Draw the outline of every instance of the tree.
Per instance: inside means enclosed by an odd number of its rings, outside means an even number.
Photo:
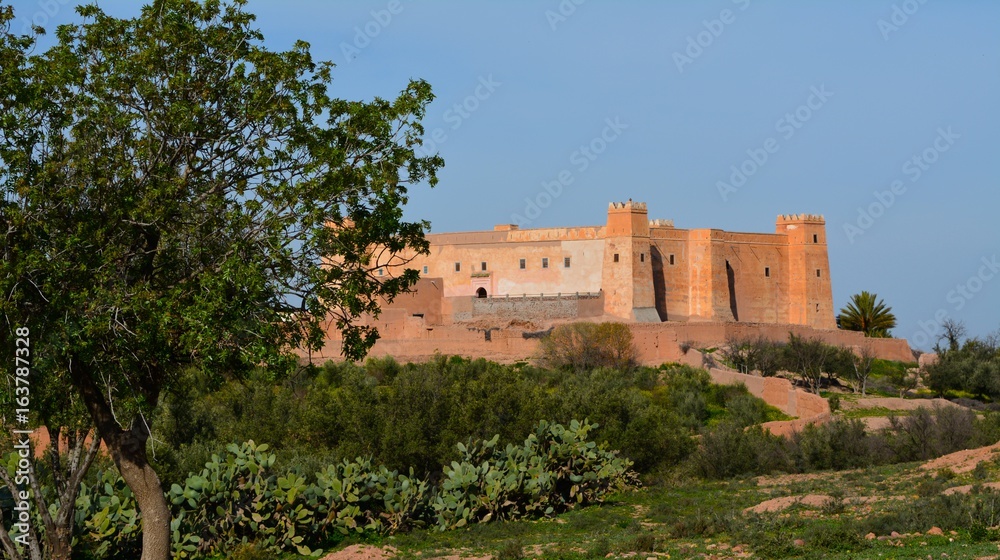
[[[722,352],[723,356],[734,368],[743,373],[757,372],[764,377],[768,377],[776,375],[781,366],[781,357],[783,344],[772,341],[762,335],[754,337],[747,336],[743,337],[737,336],[727,337],[725,348]]]
[[[966,336],[966,328],[962,322],[949,318],[942,321],[941,326],[943,331],[935,344],[935,352],[940,354],[946,351],[954,351],[959,349],[961,342]],[[940,343],[943,341],[947,342],[947,348],[942,348]]]
[[[852,295],[850,302],[842,309],[838,318],[838,325],[843,329],[863,332],[868,337],[882,338],[890,336],[890,330],[896,326],[896,319],[892,312],[876,294],[863,291],[859,294]]]
[[[943,337],[949,340],[949,348],[938,348],[939,356],[937,363],[928,366],[926,377],[928,386],[938,394],[943,395],[950,390],[961,390],[985,397],[995,398],[1000,397],[1000,331],[982,338],[975,337],[967,339],[959,346],[958,341],[964,330],[953,325]]]
[[[788,344],[784,348],[785,363],[788,370],[797,372],[810,390],[815,394],[819,394],[823,373],[829,370],[830,363],[839,351],[837,347],[825,344],[821,339],[809,339],[790,333]]]
[[[302,41],[283,53],[266,50],[243,1],[156,0],[133,19],[112,18],[93,5],[77,8],[85,22],[58,28],[55,47],[33,56],[35,38],[10,34],[11,9],[0,14],[0,225],[4,232],[0,273],[5,349],[17,327],[31,327],[33,353],[47,356],[53,367],[35,373],[76,389],[144,517],[142,560],[165,560],[170,554],[170,515],[158,477],[146,457],[153,411],[184,367],[237,376],[262,365],[281,371],[296,364],[295,348],[319,348],[329,316],[343,335],[343,353],[350,358],[361,358],[379,336],[374,328],[351,324],[361,314],[378,314],[379,304],[412,286],[418,276],[399,255],[426,252],[425,223],[402,220],[409,186],[425,182],[435,185],[440,156],[418,157],[424,112],[433,97],[428,83],[413,80],[395,100],[347,101],[328,96],[333,64],[315,61]],[[401,272],[386,278],[374,274],[388,263]]]
[[[12,430],[29,427],[15,422],[0,422],[3,431],[1,448],[9,452],[0,463],[0,481],[15,497],[26,485],[29,490],[38,523],[29,525],[27,550],[19,551],[7,530],[0,524],[0,545],[11,560],[32,559],[69,560],[71,556],[77,499],[83,479],[97,456],[101,439],[92,431],[92,423],[78,395],[55,384],[60,381],[59,376],[45,376],[34,380],[27,376],[28,386],[15,382],[16,375],[8,375],[6,384],[0,386],[0,402],[13,403],[18,394],[17,387],[30,387],[29,412],[32,427],[46,432],[49,444],[41,462],[28,461],[26,472],[18,473],[17,467],[19,456],[14,446],[23,443],[23,436],[13,436]],[[36,360],[36,368],[49,369],[45,356]],[[27,485],[17,484],[19,475],[27,477]],[[12,355],[4,363],[15,363]],[[43,493],[43,486],[53,491]]]
[[[850,375],[853,387],[855,393],[859,392],[863,395],[866,395],[867,382],[872,372],[877,355],[869,342],[866,342],[859,346],[856,351],[850,351],[852,369]]]

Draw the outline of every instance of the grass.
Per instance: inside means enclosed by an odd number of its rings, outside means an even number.
[[[843,411],[839,414],[846,418],[858,418],[881,417],[887,417],[891,415],[900,416],[904,416],[909,414],[913,411],[898,410],[894,411],[884,407],[880,407],[876,407],[860,408]]]

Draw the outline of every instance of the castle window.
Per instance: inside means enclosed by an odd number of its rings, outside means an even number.
[[[615,253],[613,256],[613,262],[618,263],[619,261],[619,254]]]
[[[423,272],[424,274],[428,274],[428,267],[429,266],[425,265],[423,267]]]
[[[820,269],[816,269],[816,275],[817,277],[821,277],[821,271]]]
[[[569,257],[564,257],[564,268],[570,268],[571,264],[571,258]]]
[[[460,262],[455,262],[455,272],[460,272],[461,270],[461,266]]]
[[[519,268],[521,269],[525,269],[526,267],[526,259],[522,259],[519,259]]]
[[[486,271],[487,269],[487,262],[483,261],[482,263],[481,261],[481,269],[482,271]]]
[[[542,267],[543,269],[547,269],[549,265],[549,261],[548,258],[542,258]]]
[[[645,261],[644,257],[644,253],[640,253],[640,262],[644,262]]]
[[[384,269],[380,268],[378,270],[378,276],[383,276],[384,274]]]
[[[669,257],[669,263],[670,265],[674,265],[675,263],[675,256],[674,254],[670,254]]]
[[[820,310],[820,305],[818,302],[816,305],[816,312],[819,312]]]
[[[813,234],[813,243],[818,243],[818,234]]]
[[[765,277],[770,277],[770,269],[769,267],[765,267]]]

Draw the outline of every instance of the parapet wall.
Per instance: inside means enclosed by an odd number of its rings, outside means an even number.
[[[586,294],[546,294],[506,297],[476,298],[472,300],[471,317],[476,318],[490,317],[502,320],[519,320],[542,321],[550,319],[569,319],[598,317],[603,314],[603,295],[599,293],[588,293]]]
[[[371,350],[373,356],[393,356],[400,361],[419,361],[433,356],[435,352],[472,357],[482,357],[501,362],[513,362],[532,358],[537,351],[538,338],[524,338],[525,331],[532,328],[513,324],[514,320],[497,316],[480,318],[475,325],[456,323],[448,325],[433,325],[418,317],[392,317],[387,312],[374,323],[382,336]],[[786,341],[790,331],[802,336],[820,338],[827,343],[852,347],[870,344],[878,358],[909,362],[914,359],[906,341],[901,339],[866,339],[862,334],[848,331],[814,329],[803,326],[750,325],[734,323],[629,323],[640,364],[655,366],[668,362],[678,362],[701,366],[701,359],[697,352],[683,351],[682,346],[698,349],[722,346],[729,335],[750,336],[760,335],[776,341]],[[471,298],[444,298],[445,312],[472,318],[474,302]],[[315,360],[339,359],[340,341],[334,329],[324,349],[313,354]],[[540,331],[548,328],[551,322],[531,320]],[[579,301],[581,307],[598,304],[599,298]],[[492,340],[486,341],[482,329],[489,326]],[[520,315],[514,318],[521,322],[529,317]]]
[[[724,345],[727,339],[763,336],[770,340],[782,342],[787,341],[790,333],[809,338],[819,338],[828,344],[850,347],[869,345],[878,358],[912,363],[915,359],[905,339],[888,339],[866,338],[862,333],[835,329],[817,329],[801,325],[783,325],[724,322],[691,323],[630,324],[635,344],[642,363],[651,364],[678,361],[682,355],[681,344],[686,343],[695,348],[709,348]]]
[[[766,378],[715,368],[711,368],[709,372],[713,382],[717,384],[744,384],[750,393],[791,416],[798,416],[795,420],[770,422],[763,424],[764,428],[776,435],[786,436],[802,429],[808,424],[828,422],[832,416],[828,401],[824,397],[795,388],[788,379],[773,377]]]

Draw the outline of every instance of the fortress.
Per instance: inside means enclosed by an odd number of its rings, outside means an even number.
[[[392,356],[402,361],[421,361],[441,353],[513,362],[530,358],[536,351],[540,335],[556,323],[576,321],[621,321],[629,323],[640,361],[648,365],[687,360],[700,367],[701,355],[686,349],[722,346],[729,337],[763,336],[773,340],[786,341],[790,332],[847,347],[871,346],[881,358],[911,362],[913,355],[904,339],[866,339],[862,333],[836,329],[824,218],[816,215],[779,215],[774,233],[741,233],[712,229],[677,229],[669,220],[650,220],[645,203],[628,201],[609,204],[605,225],[580,227],[521,229],[514,225],[497,225],[492,231],[428,234],[429,254],[399,253],[386,262],[373,263],[375,276],[391,277],[406,267],[418,270],[421,277],[412,290],[383,305],[380,316],[361,320],[377,328],[380,336],[370,355]],[[331,326],[325,348],[304,357],[310,360],[340,359],[340,332]]]
[[[779,215],[775,233],[739,233],[713,229],[678,229],[668,220],[649,220],[646,203],[629,201],[609,204],[606,225],[522,230],[514,225],[498,225],[491,231],[429,234],[430,254],[406,256],[407,266],[422,272],[414,297],[401,297],[390,308],[404,306],[411,317],[419,317],[429,324],[447,324],[484,317],[543,320],[608,316],[634,322],[711,321],[793,324],[832,329],[835,325],[824,218],[814,215]],[[378,274],[392,273],[390,265]]]

